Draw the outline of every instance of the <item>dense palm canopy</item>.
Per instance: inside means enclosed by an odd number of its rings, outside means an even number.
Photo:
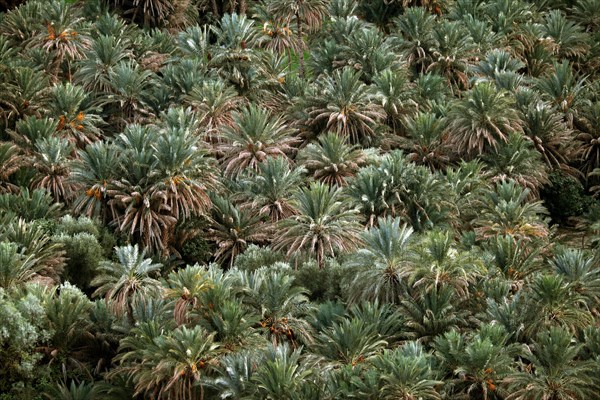
[[[600,0],[175,0],[0,0],[0,399],[251,399],[296,400],[379,399],[595,400],[600,392],[600,255],[598,235],[600,226]]]

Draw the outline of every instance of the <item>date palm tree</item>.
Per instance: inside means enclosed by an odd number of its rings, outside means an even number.
[[[145,251],[140,251],[137,245],[133,246],[129,245],[121,247],[116,247],[115,250],[118,262],[105,261],[99,264],[99,274],[92,280],[91,285],[97,287],[93,296],[104,296],[117,316],[126,315],[133,324],[133,302],[139,298],[160,291],[160,282],[151,276],[162,268],[161,264],[153,263],[151,259],[145,258]]]
[[[292,350],[288,345],[282,346],[274,346],[267,349],[267,353],[263,361],[257,370],[253,375],[253,383],[257,386],[258,392],[257,397],[268,399],[294,400],[303,398],[299,392],[304,381],[315,373],[310,364],[301,359],[301,349],[296,349]]]
[[[294,284],[294,278],[285,271],[270,270],[265,267],[251,272],[237,271],[232,279],[234,279],[233,289],[240,293],[241,301],[258,315],[259,321],[256,326],[273,345],[277,346],[287,342],[296,348],[301,344],[309,344],[313,342],[313,330],[305,317],[311,310],[307,295],[308,291],[304,288]]]
[[[332,76],[325,76],[318,83],[319,89],[308,101],[308,110],[309,124],[317,128],[317,131],[328,130],[348,138],[352,144],[367,143],[373,140],[376,135],[375,130],[378,122],[385,117],[382,107],[375,102],[377,96],[373,89],[360,81],[360,74],[348,67],[341,70],[335,71]]]
[[[119,63],[133,58],[133,53],[131,49],[131,42],[126,36],[122,37],[118,37],[110,35],[100,35],[92,40],[88,49],[85,50],[84,57],[76,64],[77,68],[74,74],[73,81],[88,91],[98,95],[110,91],[110,86],[108,82],[110,69],[116,67]]]
[[[26,165],[26,160],[19,150],[18,146],[13,143],[7,142],[0,142],[0,164],[4,166],[0,174],[0,193],[11,192],[16,192],[19,188],[18,186],[10,182],[11,176],[18,172],[22,167]]]
[[[479,330],[471,337],[467,338],[465,334],[455,331],[451,331],[435,339],[434,344],[436,355],[441,361],[446,371],[451,371],[452,377],[452,394],[459,397],[462,391],[477,396],[483,399],[493,399],[503,394],[502,386],[507,376],[515,372],[513,360],[519,351],[519,345],[509,344],[509,336],[502,326],[490,324],[481,326]]]
[[[294,150],[294,146],[297,142],[293,129],[286,125],[282,119],[274,116],[268,111],[254,104],[253,103],[232,115],[233,122],[231,126],[224,126],[222,134],[222,142],[217,148],[224,156],[221,162],[227,175],[232,176],[237,176],[246,169],[257,171],[260,163],[264,162],[268,156],[288,158]]]
[[[123,133],[119,135],[114,144],[120,154],[116,172],[120,178],[113,181],[107,193],[110,198],[108,205],[111,209],[113,221],[117,226],[118,231],[124,232],[141,241],[145,248],[168,253],[177,220],[206,213],[210,206],[208,191],[215,188],[216,180],[210,161],[194,133],[197,127],[197,120],[189,109],[171,109],[163,118],[162,126],[150,125],[142,126],[134,124],[127,126]]]
[[[460,154],[476,155],[491,151],[497,151],[499,143],[506,141],[510,132],[521,132],[522,123],[517,112],[513,107],[514,101],[507,92],[499,91],[490,83],[481,83],[474,86],[463,99],[457,102],[451,109],[448,116],[448,132],[450,142]]]
[[[494,190],[488,190],[482,199],[480,212],[474,221],[475,231],[484,238],[500,234],[505,235],[510,235],[517,239],[531,240],[537,238],[543,238],[550,234],[542,216],[548,213],[540,201],[528,201],[529,195],[529,189],[523,188],[513,180],[497,182]]]
[[[99,215],[104,223],[108,223],[108,199],[108,191],[112,182],[117,176],[117,167],[119,163],[120,155],[116,147],[101,141],[92,144],[88,146],[83,150],[78,150],[78,158],[73,162],[71,175],[71,179],[81,186],[85,191],[79,194],[73,204],[75,213],[81,213],[89,217]]]
[[[166,330],[154,321],[141,323],[133,329],[130,335],[121,342],[120,351],[115,360],[121,364],[114,370],[112,375],[125,373],[130,376],[135,386],[135,395],[147,395],[160,399],[177,399],[188,400],[204,398],[204,378],[213,367],[219,346],[214,340],[214,333],[209,333],[199,326],[189,328],[183,325],[173,330]]]
[[[468,32],[460,22],[456,22],[442,21],[434,26],[432,34],[435,45],[432,49],[432,63],[427,67],[426,72],[434,71],[446,77],[453,93],[458,93],[469,88],[468,68],[469,68],[470,60],[476,56],[475,51],[476,46]]]
[[[523,187],[529,189],[532,198],[538,198],[540,188],[549,183],[548,175],[545,164],[542,163],[541,154],[534,149],[532,142],[519,133],[511,133],[508,137],[506,143],[501,143],[498,148],[497,153],[493,155],[487,154],[482,157],[487,166],[490,175],[493,182],[503,181],[511,179]]]
[[[563,114],[567,123],[569,128],[573,128],[575,115],[579,107],[585,103],[585,96],[582,95],[585,88],[586,81],[586,77],[579,74],[573,70],[572,66],[566,59],[560,64],[556,62],[553,63],[553,71],[549,71],[546,75],[535,80],[535,88],[541,92],[543,100],[550,102],[557,110]]]
[[[170,273],[164,283],[163,297],[173,301],[173,311],[174,319],[179,325],[190,322],[189,311],[199,306],[201,295],[206,291],[213,287],[211,280],[206,276],[204,268],[194,265]]]
[[[442,168],[448,164],[450,160],[449,149],[445,139],[449,136],[444,133],[444,128],[446,120],[432,113],[420,112],[413,116],[407,117],[404,121],[406,136],[400,139],[400,145],[407,153],[408,159],[418,164],[428,166],[432,171]]]
[[[559,10],[552,10],[545,15],[545,20],[543,26],[543,30],[544,36],[552,40],[555,53],[559,59],[568,58],[574,59],[582,57],[589,51],[590,47],[589,43],[590,39],[589,34],[585,32],[579,24],[570,20]]]
[[[524,400],[534,397],[539,398],[572,400],[594,396],[595,392],[592,374],[594,366],[592,361],[579,361],[577,356],[581,348],[581,344],[574,344],[572,335],[567,330],[556,327],[540,332],[533,344],[527,347],[523,356],[530,364],[524,365],[523,372],[518,372],[511,375],[506,379],[510,392],[506,399],[513,400]]]
[[[318,138],[318,144],[312,143],[300,151],[297,157],[297,161],[303,165],[312,175],[314,179],[330,185],[345,186],[347,178],[352,177],[366,161],[362,150],[346,143],[345,138],[340,136],[335,133],[330,132],[325,135]]]
[[[196,113],[200,122],[200,126],[204,128],[205,134],[205,139],[210,143],[219,142],[223,139],[219,133],[223,126],[232,126],[234,122],[232,116],[233,112],[242,104],[243,100],[232,86],[226,84],[221,80],[210,80],[208,81],[203,81],[202,84],[195,85],[189,93],[185,95],[183,99],[186,104],[189,104]]]
[[[210,29],[216,38],[216,42],[212,49],[210,62],[210,66],[215,67],[222,78],[232,83],[240,92],[246,92],[252,87],[254,80],[257,76],[260,69],[259,55],[253,47],[256,43],[259,37],[259,33],[254,27],[254,21],[248,18],[244,15],[232,14],[226,14],[221,17],[220,22],[218,26],[211,26]]]
[[[267,5],[267,11],[273,15],[289,24],[294,20],[296,24],[296,34],[298,38],[299,46],[299,74],[303,79],[305,72],[305,58],[304,51],[305,47],[304,40],[304,24],[307,27],[309,32],[314,32],[318,30],[326,13],[327,2],[324,0],[270,0]]]
[[[70,140],[80,148],[95,141],[102,137],[102,132],[99,126],[102,122],[97,110],[89,106],[89,99],[83,88],[66,83],[62,85],[55,85],[50,96],[48,110],[49,114],[59,121],[57,128],[58,133]]]
[[[354,366],[359,363],[368,362],[374,358],[387,344],[367,321],[354,317],[356,318],[345,318],[339,322],[335,322],[316,337],[316,341],[312,348],[315,353],[323,358],[325,368],[339,368],[340,366],[349,365]]]
[[[274,239],[274,249],[286,249],[288,257],[299,251],[305,252],[315,256],[319,268],[323,268],[326,255],[334,256],[337,252],[353,250],[360,241],[359,236],[360,225],[357,220],[357,211],[343,206],[340,189],[332,188],[322,183],[313,183],[307,188],[301,188],[294,198],[298,214],[279,222],[278,227],[281,231],[280,235]]]
[[[73,150],[72,146],[67,140],[55,137],[41,140],[35,143],[37,151],[34,156],[34,167],[38,172],[38,174],[31,183],[31,189],[44,189],[51,193],[56,202],[63,202],[68,203],[74,198],[79,187],[78,183],[69,179],[70,173],[70,161],[69,157]]]
[[[37,36],[32,39],[31,45],[37,47],[41,48],[52,54],[51,74],[53,75],[53,79],[58,80],[64,61],[67,70],[66,77],[71,81],[71,66],[70,62],[76,60],[83,58],[85,49],[90,46],[90,40],[85,31],[85,26],[81,23],[83,19],[78,11],[69,3],[62,1],[51,1],[45,6],[46,24],[45,29],[39,32]]]
[[[370,228],[368,232],[363,233],[363,240],[366,246],[357,251],[349,262],[349,266],[353,266],[359,269],[349,288],[349,301],[354,302],[361,300],[378,300],[385,303],[397,303],[406,289],[407,274],[406,273],[411,262],[411,252],[408,246],[414,230],[406,225],[400,226],[400,218],[378,218],[376,227]]]
[[[399,32],[404,40],[401,45],[408,63],[414,72],[419,73],[424,73],[431,63],[433,59],[432,50],[435,46],[436,42],[433,36],[433,30],[435,23],[435,17],[429,13],[422,7],[409,7],[402,15],[398,17],[396,24]]]
[[[379,372],[379,384],[380,390],[378,394],[378,398],[387,400],[398,399],[407,400],[411,399],[438,400],[442,398],[436,387],[443,382],[438,379],[436,371],[432,367],[432,361],[426,352],[418,345],[413,342],[409,342],[402,347],[397,348],[393,350],[386,350],[373,360],[373,365]]]
[[[269,237],[269,230],[267,226],[261,222],[260,216],[255,215],[248,210],[239,208],[228,200],[218,195],[213,195],[211,199],[213,206],[211,214],[211,226],[208,232],[208,238],[217,244],[217,250],[214,255],[216,261],[231,268],[235,260],[236,256],[243,252],[250,243],[261,244],[267,242]]]
[[[391,127],[394,132],[402,131],[403,122],[403,118],[412,113],[418,106],[414,99],[414,89],[410,83],[404,71],[400,70],[396,70],[386,69],[373,78],[373,82],[377,88],[379,99],[387,117],[387,124]]]
[[[7,289],[30,281],[34,279],[43,267],[40,263],[37,263],[34,254],[26,255],[19,251],[18,247],[15,243],[1,242],[0,245],[0,288]]]
[[[550,261],[550,264],[560,276],[564,277],[571,287],[571,289],[585,297],[589,307],[592,311],[596,306],[597,302],[600,297],[600,271],[593,256],[584,252],[583,250],[575,249],[561,248]]]
[[[259,164],[259,172],[248,179],[244,196],[248,198],[248,206],[252,209],[257,209],[259,214],[267,216],[271,222],[276,222],[290,217],[296,213],[296,210],[292,203],[292,194],[301,184],[306,170],[301,167],[292,169],[287,161],[282,158],[274,158],[268,157],[265,162]]]
[[[535,148],[542,156],[543,160],[549,168],[555,168],[568,169],[568,161],[570,157],[574,155],[574,149],[572,145],[575,135],[571,129],[570,130],[562,117],[553,110],[548,103],[541,102],[529,105],[522,115],[524,134],[529,137]]]
[[[406,273],[411,274],[407,283],[417,290],[427,291],[444,286],[452,287],[457,296],[465,298],[469,296],[469,287],[475,285],[484,272],[483,266],[472,254],[458,249],[451,236],[451,232],[431,231],[416,245],[414,250],[416,257],[406,269]]]

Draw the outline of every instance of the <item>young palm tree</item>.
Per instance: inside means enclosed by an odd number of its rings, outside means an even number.
[[[102,132],[99,127],[102,122],[100,116],[95,113],[97,110],[89,106],[89,99],[83,88],[79,86],[74,86],[69,83],[54,86],[49,101],[49,114],[59,121],[57,131],[80,147],[84,146],[98,140],[102,136]]]
[[[197,265],[184,268],[170,273],[164,283],[163,294],[164,298],[174,301],[173,310],[174,320],[180,325],[190,322],[189,311],[199,306],[200,298],[204,292],[213,287],[212,283],[206,276],[204,268]]]
[[[99,266],[99,274],[92,280],[91,285],[97,287],[93,296],[104,296],[118,316],[125,314],[133,324],[133,302],[138,298],[157,292],[160,288],[160,281],[150,277],[162,268],[162,264],[152,263],[151,259],[145,258],[145,251],[140,251],[137,245],[133,246],[129,245],[122,247],[116,247],[115,250],[118,262],[101,262]]]
[[[282,20],[290,24],[294,19],[296,24],[296,33],[300,44],[299,49],[299,75],[303,78],[305,73],[304,36],[304,25],[306,25],[310,33],[318,30],[326,13],[326,8],[327,4],[325,0],[270,0],[267,6],[267,11]]]
[[[581,348],[581,344],[573,344],[572,334],[561,328],[552,328],[539,334],[533,344],[527,347],[523,356],[530,364],[523,366],[523,372],[514,373],[506,379],[510,392],[506,398],[510,400],[523,400],[533,398],[560,399],[573,400],[594,397],[596,390],[592,374],[594,366],[591,361],[579,361],[577,356]]]
[[[232,267],[236,257],[246,249],[249,244],[254,243],[261,244],[267,242],[269,237],[269,231],[268,226],[262,223],[260,216],[254,215],[249,211],[236,206],[228,200],[215,194],[211,199],[213,204],[213,208],[211,214],[211,227],[208,232],[208,238],[216,242],[217,246],[217,250],[214,255],[217,262],[224,266]]]
[[[534,198],[538,198],[540,188],[549,183],[546,167],[542,162],[540,153],[534,150],[532,142],[519,133],[510,133],[507,139],[506,143],[501,143],[497,149],[497,153],[493,155],[487,154],[482,157],[486,164],[493,182],[505,181],[511,179],[530,191],[530,195]]]
[[[386,340],[382,340],[378,334],[368,322],[355,317],[355,318],[345,318],[339,322],[335,322],[316,337],[316,341],[312,349],[316,354],[322,357],[326,368],[338,368],[344,365],[349,365],[353,366],[363,362],[368,362],[380,352],[387,344]]]
[[[349,67],[333,72],[333,76],[326,76],[319,82],[320,90],[308,99],[308,110],[309,124],[316,127],[318,131],[327,129],[348,138],[351,143],[367,143],[374,139],[376,126],[385,116],[382,108],[374,102],[377,96],[372,88],[361,82],[359,73]]]
[[[380,388],[377,398],[388,400],[397,399],[407,400],[411,399],[438,400],[442,398],[437,388],[443,382],[437,379],[437,374],[432,366],[432,361],[429,356],[420,346],[413,342],[409,342],[402,347],[397,348],[393,350],[386,350],[373,361],[373,365],[379,372],[379,384]]]
[[[30,281],[34,279],[39,271],[43,268],[43,265],[37,262],[34,254],[26,255],[19,251],[18,247],[15,243],[3,242],[0,242],[0,288],[7,289]]]
[[[217,148],[224,156],[221,162],[227,175],[232,176],[237,176],[246,169],[257,171],[259,164],[263,162],[269,157],[282,157],[286,159],[293,150],[297,140],[292,129],[287,126],[282,119],[274,116],[268,111],[256,105],[252,104],[233,115],[233,122],[231,126],[224,126],[222,134],[222,142]]]
[[[77,182],[70,180],[70,161],[69,157],[73,150],[72,145],[67,140],[56,137],[40,140],[35,145],[37,151],[34,157],[34,167],[38,172],[37,176],[31,181],[31,189],[45,189],[52,195],[56,202],[63,202],[68,203],[75,197],[79,187]]]
[[[242,103],[242,99],[237,93],[234,88],[226,84],[221,80],[204,81],[201,85],[195,85],[190,92],[184,96],[184,102],[190,105],[197,115],[201,125],[205,130],[205,138],[209,143],[220,142],[223,138],[218,134],[222,126],[233,126],[232,112]]]
[[[357,211],[343,206],[340,189],[331,188],[325,184],[319,183],[313,183],[307,188],[302,188],[295,197],[295,205],[299,214],[280,221],[278,226],[282,233],[275,240],[274,249],[287,249],[287,257],[299,251],[303,251],[315,256],[319,268],[323,268],[326,255],[334,256],[338,251],[349,251],[356,247],[360,241],[358,235],[360,228],[357,218]]]
[[[474,86],[465,98],[456,103],[450,110],[448,117],[448,131],[450,143],[455,146],[459,153],[464,154],[477,155],[491,150],[496,151],[500,142],[506,142],[509,132],[520,131],[522,124],[516,111],[513,107],[514,102],[508,93],[496,89],[491,83],[481,83]]]
[[[76,64],[77,68],[74,75],[74,81],[88,91],[97,94],[108,92],[111,89],[108,83],[109,77],[109,71],[121,62],[126,61],[134,57],[132,53],[130,40],[126,37],[118,37],[111,35],[100,35],[92,40],[88,49],[86,49],[84,57]]]
[[[305,318],[311,309],[307,295],[308,291],[304,288],[293,284],[294,278],[285,271],[270,270],[265,267],[252,272],[238,272],[233,277],[236,281],[233,288],[241,294],[241,301],[257,313],[260,320],[257,326],[275,346],[288,342],[295,347],[302,343],[308,344],[313,342],[313,329]]]
[[[306,171],[303,167],[291,169],[289,162],[282,158],[276,158],[268,157],[265,162],[259,164],[259,172],[248,179],[245,196],[248,197],[248,206],[252,209],[257,209],[259,214],[267,216],[271,222],[276,222],[290,217],[296,213],[296,210],[292,203],[292,194],[301,184]]]
[[[433,171],[442,168],[448,164],[450,160],[448,146],[445,142],[446,135],[444,129],[446,120],[432,113],[424,112],[420,112],[415,115],[407,118],[404,121],[406,136],[400,139],[400,146],[407,151],[408,158],[415,163],[427,166]]]
[[[529,105],[522,115],[524,134],[529,137],[535,148],[542,156],[543,160],[549,168],[555,168],[568,169],[568,161],[573,152],[572,146],[574,135],[561,116],[554,111],[547,103],[541,102]]]
[[[474,223],[476,232],[485,238],[500,234],[512,236],[517,239],[531,240],[535,238],[544,238],[549,234],[548,229],[541,216],[548,213],[540,201],[528,201],[529,189],[523,188],[512,180],[496,182],[495,190],[488,190],[481,202],[481,210]]]
[[[76,213],[81,213],[89,217],[99,215],[104,223],[108,223],[108,192],[110,183],[117,177],[116,172],[120,155],[116,147],[105,142],[97,142],[88,146],[83,150],[78,150],[78,158],[73,162],[72,166],[71,179],[86,190],[82,193],[80,193],[74,202],[73,206]]]
[[[361,300],[377,300],[387,303],[397,303],[404,292],[406,287],[406,272],[411,259],[411,253],[408,246],[413,230],[406,225],[400,226],[400,218],[378,218],[377,227],[371,227],[368,232],[362,234],[366,247],[359,250],[348,264],[360,268],[352,282],[349,291],[349,300],[353,302]]]
[[[0,163],[3,167],[0,173],[0,193],[11,192],[17,192],[19,188],[18,186],[10,182],[11,176],[18,172],[22,167],[26,165],[26,160],[19,150],[18,146],[13,143],[7,142],[0,142]]]
[[[574,117],[579,106],[585,103],[585,98],[582,94],[585,87],[586,77],[582,77],[574,71],[571,65],[566,59],[561,63],[553,63],[553,71],[540,78],[535,81],[535,88],[541,92],[543,100],[550,102],[556,109],[564,115],[569,128],[573,128],[574,121]]]
[[[408,114],[412,113],[418,106],[414,99],[414,91],[404,71],[399,71],[386,69],[373,78],[373,82],[377,89],[379,98],[382,106],[387,116],[387,123],[395,133],[402,129],[403,122],[403,118]]]
[[[318,138],[318,144],[310,144],[299,152],[296,160],[303,165],[312,175],[315,180],[331,185],[335,185],[339,187],[345,186],[347,178],[352,177],[366,161],[363,152],[359,149],[346,143],[344,138],[334,133],[330,132],[325,135]]]

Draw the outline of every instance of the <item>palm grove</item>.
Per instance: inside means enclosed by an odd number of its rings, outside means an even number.
[[[89,1],[29,0],[9,9],[0,16],[0,399],[416,399],[597,399],[600,392],[600,254],[597,250],[600,208],[594,196],[600,189],[600,1],[421,0],[230,0],[95,0]]]

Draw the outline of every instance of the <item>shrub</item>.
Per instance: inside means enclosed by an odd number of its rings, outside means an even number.
[[[541,192],[541,197],[550,213],[553,221],[558,222],[564,222],[570,217],[574,217],[581,216],[588,208],[591,205],[592,199],[584,194],[584,189],[580,182],[575,178],[564,173],[556,171],[550,174],[550,184],[543,188]]]
[[[259,268],[272,266],[274,263],[283,262],[285,258],[283,254],[266,247],[261,247],[252,243],[243,253],[236,257],[234,265],[237,269],[245,271],[253,271]]]

